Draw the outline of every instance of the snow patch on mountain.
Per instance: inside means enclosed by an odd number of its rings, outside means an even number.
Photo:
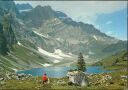
[[[53,65],[51,64],[46,63],[42,64],[41,63],[39,64],[45,67],[48,67]]]
[[[24,46],[18,41],[17,44],[20,46]]]
[[[63,39],[59,38],[57,38],[55,39],[61,42],[63,42]]]
[[[44,67],[53,66],[50,64],[44,63],[46,64],[43,64]]]
[[[52,57],[58,59],[63,59],[61,56],[57,55],[56,55],[53,53],[48,52],[39,47],[38,46],[38,51],[43,54],[47,56]]]
[[[57,60],[54,60],[53,63],[59,63],[61,61]]]
[[[14,70],[15,72],[19,71],[17,69],[13,68],[11,69]]]
[[[98,40],[96,36],[94,34],[93,37],[95,40]]]
[[[68,55],[72,56],[73,54],[72,53],[68,53]]]
[[[62,57],[72,57],[68,55],[63,53],[60,49],[55,49],[55,50],[54,54],[58,55]]]
[[[38,51],[44,55],[49,57],[52,58],[53,58],[53,63],[58,63],[65,58],[71,58],[72,56],[73,55],[66,54],[59,49],[55,49],[54,53],[51,53],[39,47],[38,46]]]
[[[22,12],[27,12],[33,9],[26,9],[24,10],[19,10],[20,14]]]
[[[47,38],[48,38],[48,35],[46,36],[35,31],[33,31],[34,33],[42,37]]]
[[[91,51],[89,51],[89,54],[91,55],[95,54]]]

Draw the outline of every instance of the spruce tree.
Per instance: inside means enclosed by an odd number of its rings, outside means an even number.
[[[79,53],[77,65],[78,70],[83,71],[83,72],[86,71],[86,66],[82,53]]]

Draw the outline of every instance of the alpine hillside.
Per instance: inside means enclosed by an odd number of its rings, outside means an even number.
[[[23,7],[19,5],[15,5],[14,1],[9,1],[7,4],[6,1],[0,1],[0,12],[1,10],[0,17],[0,54],[1,52],[0,59],[0,64],[2,64],[1,68],[5,70],[5,68],[10,70],[10,67],[12,70],[21,69],[25,69],[39,67],[55,66],[59,65],[61,66],[70,65],[74,63],[76,63],[78,53],[82,52],[87,63],[93,63],[112,55],[118,52],[125,50],[127,45],[126,41],[119,40],[113,37],[108,36],[100,31],[92,25],[87,23],[79,22],[74,21],[64,13],[60,11],[56,11],[54,10],[49,6],[37,6],[33,8],[29,5],[26,6],[26,8],[21,8]]]

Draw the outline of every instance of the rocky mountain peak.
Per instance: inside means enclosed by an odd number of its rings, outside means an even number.
[[[6,1],[3,0],[1,1],[0,2],[0,8],[1,8],[12,13],[15,13],[16,15],[20,13],[19,12],[15,5],[16,4],[12,1],[14,0],[7,0],[9,1],[4,0]]]
[[[33,8],[29,3],[23,4],[25,3],[21,4],[16,4],[16,8],[20,11],[21,10],[32,9]]]

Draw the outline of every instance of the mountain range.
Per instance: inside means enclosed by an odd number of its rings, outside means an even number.
[[[24,11],[20,12],[21,8],[12,1],[8,1],[8,3],[5,2],[7,1],[0,1],[0,24],[0,54],[1,52],[0,59],[0,63],[2,64],[1,68],[4,69],[14,70],[18,69],[25,69],[39,67],[56,66],[60,66],[71,65],[72,63],[76,63],[77,57],[77,56],[80,52],[83,53],[86,63],[93,63],[121,51],[126,50],[127,42],[125,41],[119,40],[113,37],[108,36],[104,33],[100,32],[95,26],[87,23],[79,22],[74,21],[64,13],[60,11],[56,11],[54,10],[49,6],[39,6],[39,5],[34,8],[27,4],[30,7],[25,7]]]

